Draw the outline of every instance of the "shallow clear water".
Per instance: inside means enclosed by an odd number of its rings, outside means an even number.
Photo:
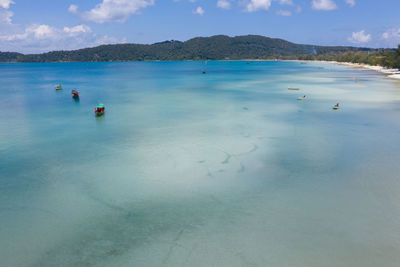
[[[273,62],[180,62],[142,62],[128,63],[0,64],[0,253],[3,266],[373,266],[398,266],[400,256],[400,84],[374,72],[323,63]],[[105,117],[95,118],[92,110],[99,100],[106,104]],[[72,101],[70,91],[75,88],[81,91],[80,102]],[[53,86],[62,82],[64,90],[56,92]],[[332,105],[340,101],[341,109],[333,112]],[[305,93],[308,97],[303,102],[296,99]],[[287,87],[300,87],[301,91],[289,91]]]

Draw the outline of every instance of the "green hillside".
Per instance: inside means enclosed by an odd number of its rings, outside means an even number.
[[[25,55],[18,53],[4,52],[0,52],[0,62],[51,62],[116,61],[134,61],[157,60],[218,60],[229,59],[233,60],[246,59],[293,59],[316,60],[323,59],[336,60],[344,55],[351,61],[355,55],[363,55],[357,57],[365,59],[365,55],[372,57],[392,55],[393,51],[389,50],[380,50],[367,48],[345,47],[336,47],[305,45],[292,43],[281,39],[277,39],[254,35],[232,37],[221,35],[209,37],[197,37],[184,42],[176,41],[167,41],[149,45],[139,44],[124,44],[104,45],[96,47],[69,51],[56,51],[40,54],[29,54]]]

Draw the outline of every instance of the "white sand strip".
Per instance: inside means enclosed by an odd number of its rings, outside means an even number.
[[[396,79],[400,79],[400,70],[396,69],[389,69],[379,66],[374,66],[363,64],[354,63],[342,62],[334,62],[341,65],[351,66],[352,67],[362,68],[370,70],[373,70],[387,75],[388,78]]]

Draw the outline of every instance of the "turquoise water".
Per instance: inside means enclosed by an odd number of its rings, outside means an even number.
[[[8,266],[343,266],[399,266],[400,255],[400,82],[387,79],[378,73],[330,64],[287,62],[194,62],[140,62],[136,63],[64,63],[42,64],[0,64],[0,251],[1,265]],[[100,100],[106,104],[106,116],[96,118],[92,110]],[[70,92],[75,88],[81,91],[80,101],[73,101]],[[340,101],[341,109],[333,112],[332,105]],[[54,85],[63,83],[63,91],[55,91]],[[301,91],[289,91],[287,87],[300,87]],[[305,94],[307,98],[301,102],[296,99]]]

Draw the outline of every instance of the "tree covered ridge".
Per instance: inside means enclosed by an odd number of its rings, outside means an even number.
[[[125,44],[103,45],[97,47],[66,51],[56,51],[39,54],[26,54],[7,52],[0,52],[0,62],[84,62],[117,61],[174,60],[220,60],[229,59],[233,60],[248,59],[293,59],[316,60],[330,60],[356,62],[372,64],[379,63],[379,65],[394,67],[399,64],[399,50],[381,49],[360,48],[344,46],[319,46],[296,44],[284,40],[255,35],[251,35],[231,37],[222,35],[207,37],[197,37],[184,42],[172,40],[149,45],[143,44]]]

